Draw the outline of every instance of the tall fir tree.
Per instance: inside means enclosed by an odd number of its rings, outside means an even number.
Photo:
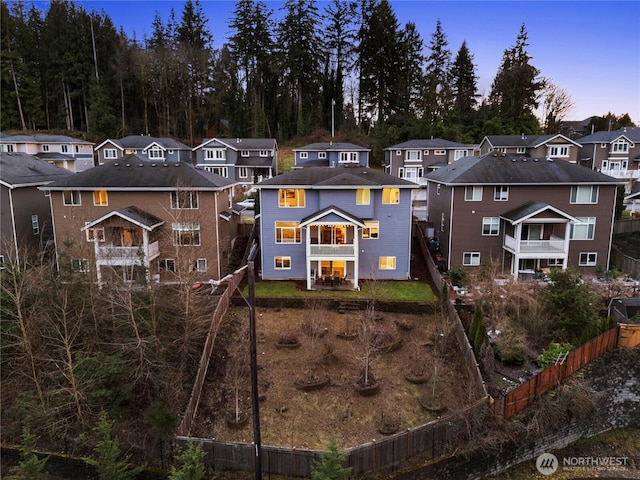
[[[462,44],[451,67],[451,83],[453,98],[453,112],[457,122],[464,124],[468,121],[473,113],[478,102],[477,81],[478,77],[475,73],[475,66],[473,62],[473,57],[469,51],[465,40]]]
[[[443,31],[441,22],[439,19],[436,24],[436,31],[432,34],[429,46],[430,52],[426,59],[425,84],[425,90],[423,99],[424,119],[433,124],[440,122],[447,113],[451,107],[452,93],[450,82],[451,52],[448,48],[448,42],[446,36]]]

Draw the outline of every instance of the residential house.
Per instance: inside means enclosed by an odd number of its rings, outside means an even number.
[[[120,159],[104,164],[48,185],[42,188],[50,191],[58,262],[61,267],[69,267],[72,271],[90,273],[99,284],[115,279],[126,281],[185,282],[220,278],[228,262],[232,241],[235,236],[235,218],[231,211],[235,182],[184,162],[152,162],[134,155],[128,155]]]
[[[477,157],[468,157],[428,174],[428,212],[435,239],[439,242],[442,257],[447,269],[462,267],[472,270],[493,261],[501,265],[501,270],[517,278],[519,274],[541,271],[552,268],[573,268],[582,273],[594,273],[597,267],[608,269],[616,194],[619,180],[573,163],[545,158],[535,158],[494,152]]]
[[[38,187],[72,175],[70,171],[41,161],[27,153],[4,153],[0,154],[0,218],[0,266],[4,265],[5,260],[10,260],[20,263],[32,263],[41,258],[46,252],[47,246],[53,243],[53,232],[49,198]]]
[[[21,134],[13,135],[0,134],[0,151],[10,153],[24,153],[36,156],[38,159],[73,172],[80,172],[94,167],[94,158],[93,151],[94,143],[62,135],[25,135]]]
[[[481,155],[491,152],[503,154],[511,154],[522,155],[534,158],[551,158],[555,160],[562,160],[574,163],[578,160],[581,144],[563,135],[558,134],[542,135],[523,135],[497,135],[485,136],[481,142],[479,147]]]
[[[419,186],[413,183],[370,168],[349,164],[333,168],[323,167],[299,168],[257,184],[261,208],[260,229],[262,279],[268,280],[304,280],[308,290],[320,285],[343,285],[347,288],[359,288],[359,279],[396,280],[407,280],[410,274],[411,238],[411,190]]]
[[[132,135],[119,139],[107,139],[95,147],[97,159],[97,163],[101,165],[106,162],[112,161],[128,155],[136,155],[141,158],[157,162],[165,162],[172,163],[179,162],[192,163],[192,159],[191,148],[183,143],[171,138],[163,138],[153,137],[146,135]]]
[[[255,184],[263,180],[268,179],[277,174],[277,143],[275,139],[263,138],[205,138],[202,143],[193,149],[195,153],[197,166],[239,183],[245,190],[250,188]]]
[[[631,193],[634,186],[640,176],[640,128],[626,127],[615,131],[599,131],[579,139],[581,146],[579,154],[579,159],[582,164],[615,178],[625,180],[625,192]]]
[[[295,163],[294,168],[298,168],[311,166],[334,167],[345,165],[357,165],[363,167],[369,167],[370,149],[350,143],[338,142],[318,142],[294,149],[294,153]]]

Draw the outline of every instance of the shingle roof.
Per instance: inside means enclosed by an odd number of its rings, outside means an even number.
[[[350,143],[340,142],[341,143],[325,142],[317,142],[300,147],[292,150],[297,151],[364,151],[370,151],[370,149],[365,147]]]
[[[580,183],[597,184],[622,184],[622,181],[583,166],[560,160],[555,161],[542,158],[524,157],[520,155],[488,153],[480,157],[465,157],[455,162],[425,175],[428,181],[432,181],[448,184],[478,184],[498,185],[521,184],[576,184]]]
[[[15,135],[11,135],[3,134],[0,138],[0,143],[35,143],[56,144],[60,143],[65,144],[83,144],[92,145],[95,143],[62,135],[25,135],[21,134]]]
[[[0,153],[0,181],[8,185],[15,186],[29,184],[36,184],[40,185],[74,175],[69,170],[63,169],[37,159],[33,156],[25,153],[3,153]]]
[[[141,135],[132,135],[118,139],[108,139],[113,143],[123,148],[140,149],[144,149],[155,143],[167,149],[187,150],[191,150],[191,148],[175,139],[163,137],[153,137]]]
[[[457,148],[466,148],[468,145],[437,138],[433,139],[419,139],[411,140],[388,147],[383,150],[407,149],[414,148],[419,149],[442,148],[440,149]]]
[[[277,148],[276,140],[272,138],[205,138],[200,145],[194,148],[194,150],[202,147],[212,142],[216,142],[235,150],[268,150]]]
[[[546,203],[542,202],[529,201],[522,205],[500,215],[503,218],[509,221],[513,224],[519,223],[527,218],[540,213],[543,211],[551,211],[560,217],[563,217],[569,220],[575,220],[575,218]]]
[[[214,191],[224,189],[237,183],[224,177],[195,167],[183,162],[174,163],[158,162],[144,160],[135,155],[127,155],[121,159],[103,164],[88,170],[77,173],[70,177],[47,186],[53,190],[60,190],[72,188],[76,190],[102,188],[109,188],[115,190],[128,190],[132,191],[147,190],[162,190],[169,191],[179,189],[186,189],[209,190]]]
[[[352,166],[342,166],[333,168],[321,167],[308,167],[294,170],[263,181],[256,185],[257,188],[276,188],[284,186],[305,186],[317,188],[334,188],[345,187],[356,188],[360,186],[389,186],[405,188],[418,188],[417,184],[390,175],[380,171],[366,167]]]
[[[83,228],[83,230],[91,228],[109,218],[116,216],[129,220],[145,229],[150,231],[163,224],[164,221],[156,216],[135,206],[130,206],[112,211],[92,222],[87,224]]]
[[[640,128],[627,127],[614,131],[600,131],[576,140],[581,144],[592,143],[609,143],[623,136],[633,142],[640,142]]]

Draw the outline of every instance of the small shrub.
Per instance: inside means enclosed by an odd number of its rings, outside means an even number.
[[[277,343],[280,345],[285,345],[289,346],[298,345],[299,341],[297,336],[295,332],[291,330],[284,330],[286,331],[281,331],[278,335]]]
[[[526,336],[522,330],[512,326],[508,326],[501,334],[496,343],[496,352],[501,361],[508,364],[520,364],[524,362],[526,357],[526,349],[527,345],[526,340]]]
[[[457,268],[449,270],[448,274],[451,280],[452,285],[461,287],[468,286],[468,280],[469,282],[468,273],[461,267],[457,267]]]
[[[384,348],[389,346],[394,343],[395,339],[394,333],[386,327],[382,326],[378,326],[373,330],[372,335],[372,340],[374,348]]]

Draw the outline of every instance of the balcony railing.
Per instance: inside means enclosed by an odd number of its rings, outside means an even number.
[[[128,247],[123,247],[111,245],[99,247],[97,252],[98,260],[105,261],[111,261],[120,263],[125,262],[132,262],[138,260],[148,263],[151,260],[159,256],[159,246],[158,241],[150,243],[146,249],[144,245]]]
[[[310,245],[310,257],[353,257],[355,254],[355,246],[352,244],[323,244],[317,245]]]
[[[640,170],[613,169],[601,169],[601,173],[608,175],[614,178],[623,179],[631,179],[640,178]]]
[[[513,237],[505,234],[504,241],[504,247],[513,252],[529,254],[558,254],[566,252],[565,243],[564,239],[557,237],[552,237],[548,240],[520,240],[519,242]]]

